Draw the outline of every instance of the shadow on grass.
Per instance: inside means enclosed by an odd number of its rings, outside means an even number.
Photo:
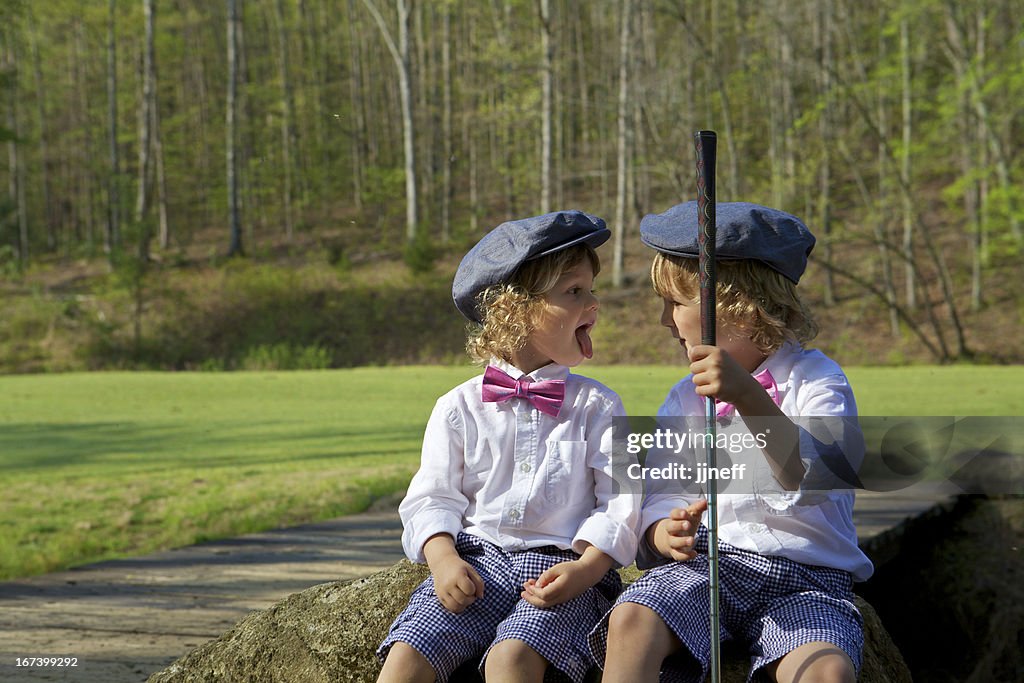
[[[240,426],[194,426],[108,422],[85,423],[37,423],[4,425],[0,432],[0,470],[10,474],[29,474],[33,471],[72,468],[80,475],[83,467],[88,474],[122,474],[136,471],[173,470],[189,467],[250,466],[417,453],[422,435],[421,427],[383,430],[367,429],[303,429],[301,424],[282,422]]]

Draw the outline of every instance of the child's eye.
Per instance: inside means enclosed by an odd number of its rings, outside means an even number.
[[[580,292],[581,288],[577,286],[576,286],[569,288],[568,293],[569,293],[573,295],[577,295]]]

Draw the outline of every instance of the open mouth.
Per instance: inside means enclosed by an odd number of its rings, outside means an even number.
[[[593,344],[590,335],[590,329],[594,326],[593,322],[583,324],[576,328],[575,335],[581,351],[585,358],[589,359],[593,357]]]

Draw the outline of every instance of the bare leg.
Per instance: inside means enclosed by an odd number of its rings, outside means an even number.
[[[435,671],[429,661],[419,652],[411,646],[404,642],[399,641],[394,643],[388,654],[381,672],[377,678],[378,683],[433,683],[436,679]]]
[[[503,640],[492,647],[487,655],[485,663],[485,678],[488,683],[518,683],[539,682],[543,680],[545,671],[549,663],[535,650],[522,640],[514,639]]]
[[[849,657],[843,650],[828,642],[818,641],[800,646],[766,668],[767,673],[779,683],[856,683],[855,667]]]
[[[636,603],[624,602],[614,608],[610,616],[607,650],[602,679],[603,683],[638,683],[644,681],[657,682],[662,661],[683,646],[657,613],[645,606]]]

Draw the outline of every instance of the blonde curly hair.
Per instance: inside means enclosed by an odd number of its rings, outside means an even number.
[[[723,261],[717,261],[717,313],[720,323],[732,326],[750,338],[762,353],[769,356],[789,341],[804,343],[814,338],[818,332],[818,326],[790,280],[762,263],[752,260]],[[651,277],[654,290],[660,296],[669,300],[699,302],[698,259],[657,253],[651,267]]]
[[[523,348],[540,321],[545,308],[545,296],[565,273],[586,259],[590,264],[596,277],[600,270],[600,259],[592,247],[582,243],[546,256],[524,262],[508,281],[490,286],[477,295],[476,300],[483,324],[471,323],[468,328],[467,353],[475,362],[485,364],[495,357],[511,363],[513,353]]]

